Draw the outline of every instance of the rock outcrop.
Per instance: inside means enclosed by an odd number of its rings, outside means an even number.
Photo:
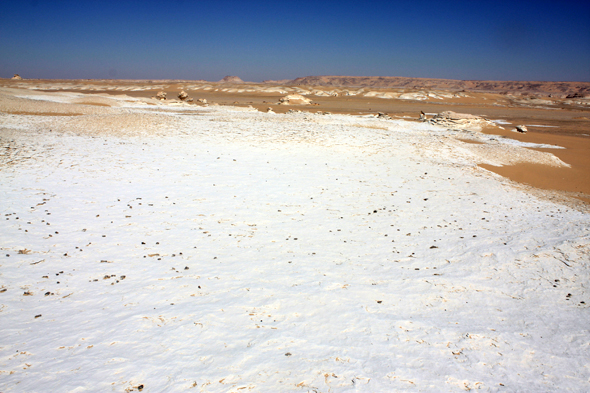
[[[184,90],[182,91],[178,94],[178,98],[183,101],[187,99],[189,96]]]
[[[436,125],[442,126],[449,129],[461,129],[466,130],[481,129],[482,126],[487,125],[493,125],[493,123],[482,117],[470,114],[465,114],[449,111],[445,111],[434,116],[430,119],[426,119],[425,115],[420,118],[423,121]]]
[[[312,101],[309,99],[299,94],[292,94],[280,98],[279,100],[279,104],[284,105],[310,105]]]

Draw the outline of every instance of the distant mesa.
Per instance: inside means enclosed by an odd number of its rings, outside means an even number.
[[[281,85],[292,84],[293,80],[289,79],[283,79],[281,80],[265,80],[261,83],[266,84],[272,84]]]
[[[18,74],[14,74],[14,76],[10,79],[17,80],[22,80],[23,78]]]
[[[224,78],[219,81],[219,83],[244,83],[244,81],[240,78],[237,76],[225,76]]]
[[[518,81],[493,81],[461,80],[426,78],[397,77],[383,76],[308,76],[297,78],[286,84],[293,85],[347,87],[355,87],[359,88],[368,87],[375,88],[431,90],[435,89],[452,91],[493,92],[504,94],[524,95],[528,93],[539,94],[549,94],[571,98],[579,98],[590,95],[590,82]]]

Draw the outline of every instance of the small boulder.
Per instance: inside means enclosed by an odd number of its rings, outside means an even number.
[[[528,131],[526,126],[524,125],[518,125],[514,128],[516,129],[514,130],[520,133],[526,133]]]
[[[14,74],[14,76],[10,79],[17,80],[22,80],[23,78],[18,74]]]
[[[166,100],[166,97],[167,93],[163,91],[161,91],[157,93],[156,98],[159,100]]]
[[[178,94],[178,98],[183,101],[187,99],[189,97],[187,93],[184,90],[182,91]]]
[[[207,100],[202,98],[198,99],[197,100],[198,103],[207,104]]]

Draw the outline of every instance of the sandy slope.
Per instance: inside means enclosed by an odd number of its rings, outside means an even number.
[[[584,391],[590,389],[589,295],[590,215],[536,196],[475,165],[482,162],[501,164],[502,155],[481,153],[479,145],[461,142],[458,138],[481,141],[488,150],[514,149],[510,157],[564,164],[548,152],[535,152],[492,135],[448,131],[432,125],[350,116],[278,115],[237,108],[153,105],[127,98],[110,98],[109,108],[68,103],[81,97],[21,94],[22,108],[29,108],[31,97],[56,111],[83,111],[79,116],[39,116],[0,113],[2,224],[0,228],[0,392],[137,391],[141,384],[144,392],[181,391],[433,391]]]

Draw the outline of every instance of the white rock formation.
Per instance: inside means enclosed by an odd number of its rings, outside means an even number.
[[[477,115],[457,113],[450,111],[445,111],[434,116],[430,119],[426,119],[425,115],[420,117],[421,121],[425,121],[431,124],[439,125],[451,129],[460,129],[471,130],[475,129],[479,130],[483,125],[495,125],[494,123]]]
[[[312,101],[309,99],[299,94],[292,94],[280,98],[279,100],[279,104],[284,105],[310,105]]]

